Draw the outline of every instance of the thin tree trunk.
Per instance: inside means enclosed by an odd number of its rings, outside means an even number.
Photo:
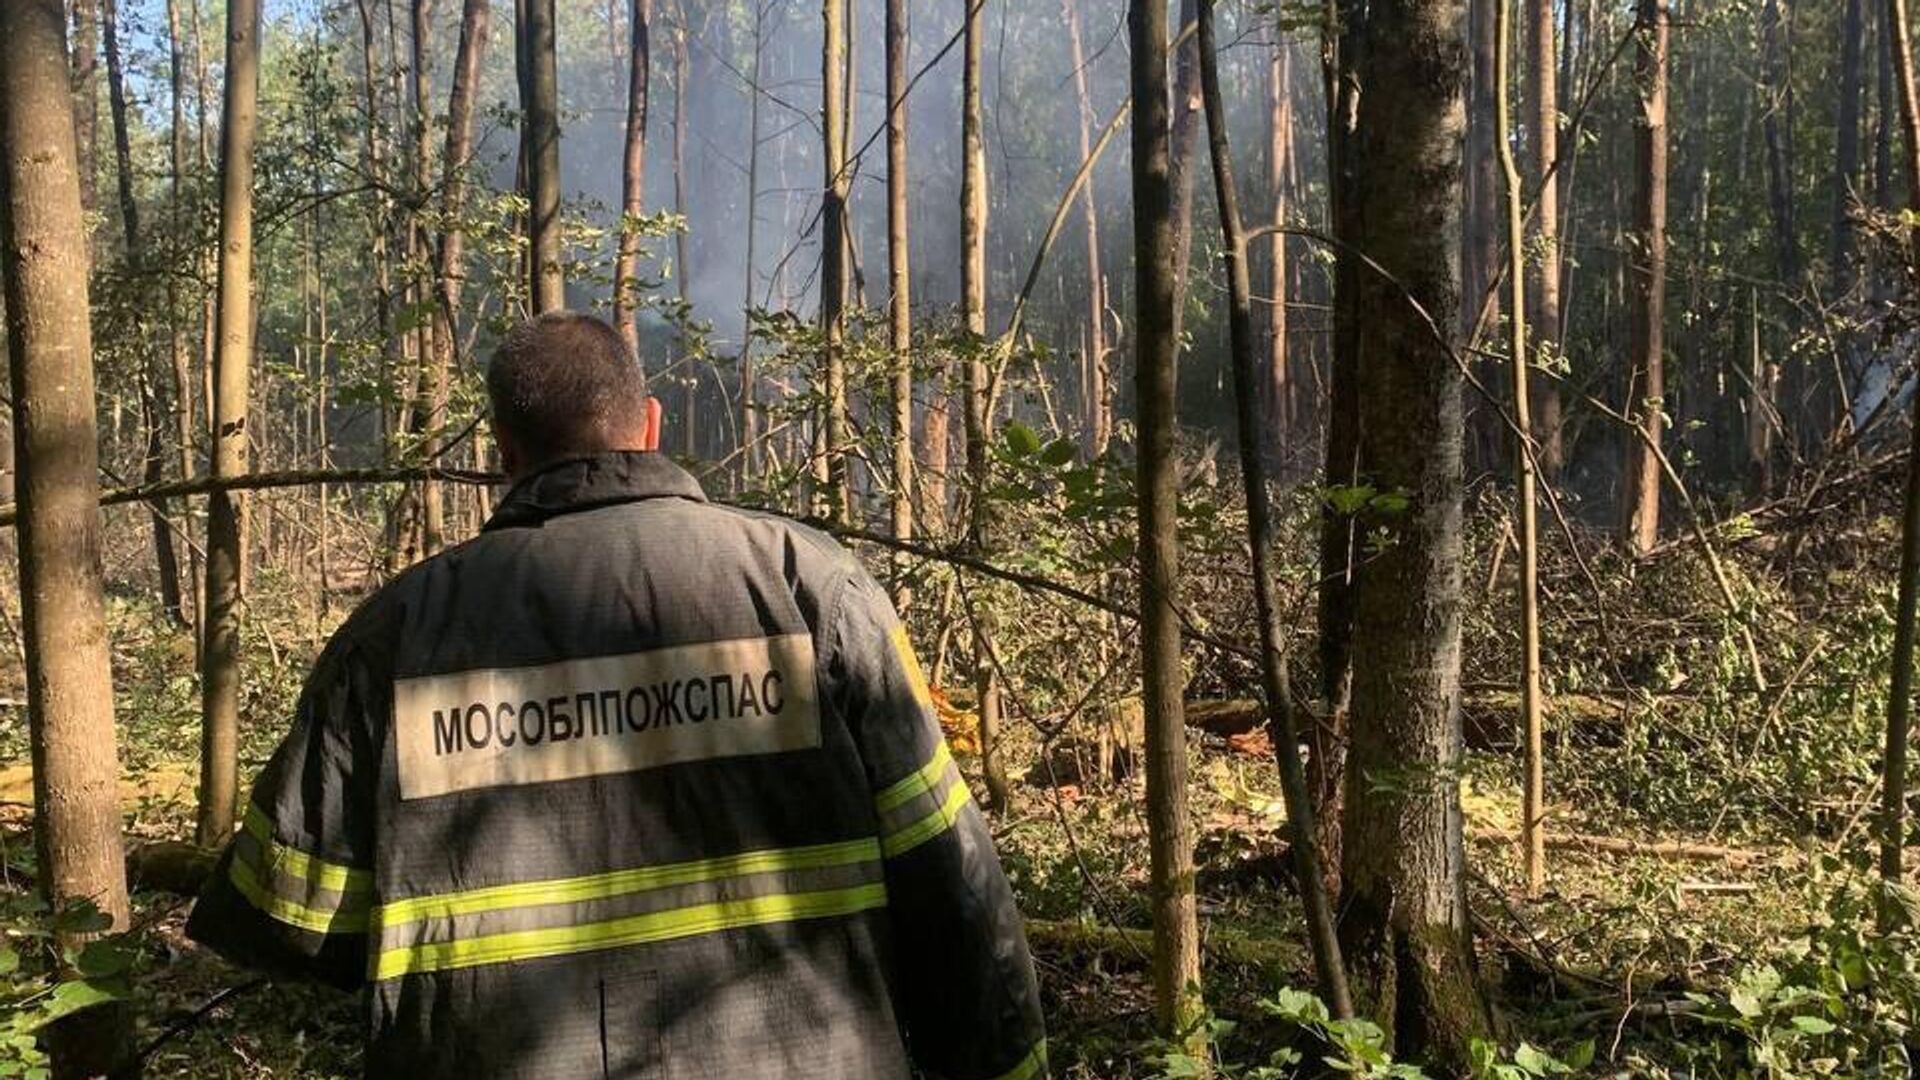
[[[847,211],[848,181],[846,96],[846,0],[822,0],[823,24],[822,89],[824,182],[821,233],[820,311],[824,340],[821,370],[823,400],[822,405],[823,495],[825,512],[834,521],[844,523],[850,519],[850,494],[847,484],[847,455],[848,443],[845,349],[847,286]]]
[[[88,271],[73,119],[65,76],[65,17],[59,0],[12,0],[0,6],[0,251],[17,461],[21,467],[18,551],[34,804],[38,886],[55,910],[87,902],[109,917],[113,930],[128,929],[129,907],[123,859],[113,692],[104,603]],[[99,1077],[122,1061],[133,1029],[130,1007],[115,1005],[78,1012],[45,1033],[55,1078]],[[65,932],[61,944],[76,947],[84,935]]]
[[[467,176],[471,164],[474,117],[487,40],[490,6],[487,0],[464,0],[450,91],[442,168],[440,217],[442,225],[435,252],[435,299],[423,429],[428,434],[424,449],[428,463],[438,464],[444,450],[452,371],[458,354],[459,307],[464,278],[464,222]],[[429,480],[421,484],[422,497],[428,511],[425,523],[429,551],[436,550],[443,541],[445,500],[437,480]]]
[[[991,535],[990,475],[990,417],[986,296],[988,196],[983,132],[982,90],[985,0],[968,0],[964,34],[962,145],[961,254],[963,321],[971,344],[964,365],[965,423],[970,545],[977,554],[987,551]],[[992,623],[985,609],[971,612],[975,633],[974,687],[988,809],[998,811],[1006,806],[1008,789],[999,743],[1001,703],[997,669],[992,660]]]
[[[221,203],[216,350],[212,411],[215,428],[212,475],[216,478],[236,477],[248,471],[248,389],[254,329],[250,288],[252,276],[253,158],[261,33],[259,0],[229,0],[227,14],[226,82],[221,130]],[[237,751],[241,673],[239,600],[244,553],[240,524],[240,495],[216,491],[209,502],[207,587],[203,665],[203,725],[197,842],[206,847],[222,845],[232,835],[238,792]]]
[[[1357,1009],[1385,1029],[1396,1055],[1461,1070],[1473,1039],[1486,1033],[1491,1021],[1474,972],[1466,898],[1459,772],[1462,754],[1459,712],[1463,490],[1463,376],[1450,343],[1435,335],[1458,325],[1457,243],[1467,51],[1459,36],[1464,0],[1416,0],[1348,9],[1342,22],[1341,82],[1360,91],[1340,115],[1339,176],[1359,181],[1337,199],[1335,230],[1340,242],[1335,329],[1344,362],[1353,366],[1356,432],[1352,473],[1372,496],[1352,523],[1369,541],[1366,559],[1350,568],[1351,640],[1366,643],[1353,657],[1348,768],[1356,796],[1345,801],[1341,935]]]
[[[614,290],[615,322],[630,351],[638,358],[639,346],[637,319],[640,242],[638,219],[643,214],[647,124],[650,95],[651,62],[650,33],[653,0],[632,0],[626,121],[622,176],[622,216],[615,267]],[[749,92],[757,114],[759,92],[757,83]]]
[[[191,353],[186,331],[179,275],[167,275],[167,290],[171,345],[171,367],[175,450],[180,479],[190,479],[194,473],[195,429]],[[186,193],[183,186],[187,168],[187,122],[185,112],[186,76],[178,0],[167,0],[171,120],[170,175],[170,217],[175,237],[186,237]],[[189,573],[187,582],[193,605],[191,629],[197,661],[201,640],[200,606],[204,596],[200,557],[197,546],[192,543],[191,515],[182,515],[183,534],[188,540]]]
[[[431,111],[429,101],[433,0],[411,0],[411,24],[410,85],[411,95],[410,119],[413,201],[408,213],[409,266],[430,260],[437,268],[436,248],[422,209],[428,196],[432,162],[429,134]],[[451,340],[439,340],[443,326],[431,313],[420,321],[414,336],[415,365],[411,368],[412,397],[422,453],[431,461],[437,452],[444,411],[438,408],[437,383],[441,380],[443,350],[451,347]],[[444,548],[446,532],[445,502],[439,482],[430,479],[420,485],[422,555],[430,556]],[[416,270],[409,288],[411,305],[434,304],[435,282]]]
[[[107,73],[110,118],[115,156],[117,206],[120,214],[125,263],[137,276],[147,264],[135,193],[123,69],[119,43],[116,0],[101,0],[100,14]],[[163,404],[160,399],[161,373],[159,359],[142,340],[139,345],[145,365],[140,379],[143,442],[142,471],[146,482],[153,483],[165,479],[165,438],[162,424]],[[162,610],[175,626],[188,623],[180,587],[178,560],[172,530],[162,506],[150,509],[157,581]]]
[[[1185,37],[1174,45],[1174,83],[1172,91],[1170,180],[1174,199],[1174,297],[1173,324],[1177,364],[1185,329],[1186,284],[1190,274],[1192,243],[1192,207],[1196,173],[1194,166],[1197,137],[1203,122],[1197,59],[1197,47],[1192,37]],[[1180,0],[1178,23],[1182,33],[1197,20],[1197,0]]]
[[[1528,897],[1539,898],[1545,886],[1545,796],[1538,584],[1537,501],[1529,372],[1525,238],[1521,178],[1513,149],[1513,127],[1510,116],[1512,7],[1501,1],[1497,14],[1495,139],[1504,183],[1509,290],[1509,360],[1514,420],[1517,536],[1520,564],[1518,605],[1521,612],[1522,660],[1521,682],[1525,743],[1522,834],[1524,875]],[[1534,80],[1551,79],[1551,13],[1549,0],[1533,0],[1536,33],[1544,27],[1548,45],[1544,62],[1536,50]],[[1553,220],[1553,207],[1543,204],[1535,209],[1541,221]],[[1555,114],[1535,112],[1537,124],[1543,115],[1550,131]],[[1555,276],[1550,262],[1541,274],[1544,281]],[[1550,156],[1540,172],[1552,167]]]
[[[1533,240],[1532,329],[1537,354],[1543,362],[1556,360],[1561,350],[1561,299],[1562,251],[1559,238],[1561,169],[1556,168],[1559,151],[1558,134],[1559,110],[1553,0],[1526,0],[1530,21],[1530,94],[1529,124],[1532,147],[1533,182],[1536,192]],[[1537,420],[1536,449],[1539,469],[1550,484],[1559,478],[1566,462],[1561,429],[1562,404],[1557,379],[1544,379],[1532,389],[1531,404]]]
[[[1836,142],[1836,170],[1830,260],[1833,299],[1844,301],[1856,281],[1855,240],[1851,212],[1855,205],[1866,205],[1862,186],[1860,137],[1863,94],[1862,70],[1865,34],[1863,0],[1848,0],[1840,40],[1840,76]]]
[[[1760,91],[1764,97],[1762,126],[1767,155],[1768,197],[1775,237],[1777,265],[1781,286],[1791,289],[1798,285],[1800,275],[1798,242],[1795,222],[1791,154],[1790,106],[1792,91],[1787,72],[1786,45],[1782,42],[1783,22],[1780,0],[1768,0],[1761,14],[1762,46]]]
[[[521,0],[525,14],[524,25],[516,28],[521,40],[520,88],[527,164],[530,256],[530,303],[535,314],[565,307],[561,240],[559,127],[554,0]]]
[[[744,284],[741,310],[743,330],[740,346],[740,471],[749,483],[760,471],[760,411],[758,399],[758,379],[753,356],[753,337],[750,317],[755,305],[755,294],[762,141],[761,119],[765,66],[766,37],[765,20],[772,0],[755,0],[754,13],[753,85],[750,89],[748,125],[749,134],[745,232]]]
[[[91,238],[86,238],[84,221],[95,213],[98,207],[97,178],[98,135],[97,54],[99,0],[72,0],[71,9],[73,32],[69,73],[83,221],[83,242],[91,245]]]
[[[1267,447],[1277,461],[1283,458],[1296,421],[1289,367],[1289,273],[1286,233],[1276,230],[1267,237],[1269,273],[1266,326],[1267,348],[1264,396],[1268,426]],[[1291,45],[1277,30],[1267,66],[1269,99],[1265,110],[1269,128],[1266,179],[1274,223],[1286,223],[1290,214],[1287,170],[1292,158],[1293,124],[1291,80]]]
[[[1246,503],[1254,587],[1262,643],[1261,664],[1268,728],[1281,777],[1295,867],[1320,991],[1337,1019],[1351,1019],[1353,1009],[1332,912],[1319,863],[1312,806],[1295,726],[1285,651],[1286,632],[1278,598],[1278,564],[1273,545],[1273,518],[1261,418],[1262,381],[1256,371],[1250,259],[1240,215],[1228,134],[1226,110],[1220,89],[1214,26],[1214,0],[1199,0],[1197,46],[1214,184],[1229,275],[1229,321],[1239,449]]]
[[[891,354],[892,494],[892,535],[905,541],[913,536],[913,402],[911,273],[909,238],[907,95],[909,53],[908,0],[887,0],[885,14],[886,127],[887,139],[887,216],[889,291],[889,341]],[[896,564],[893,590],[896,607],[904,607],[909,598],[903,564]]]
[[[1138,540],[1142,602],[1141,639],[1153,950],[1152,969],[1157,1025],[1162,1037],[1182,1039],[1201,1055],[1195,1022],[1205,1010],[1199,990],[1200,961],[1193,859],[1193,823],[1189,812],[1178,591],[1179,549],[1178,541],[1175,372],[1173,195],[1170,172],[1171,145],[1166,0],[1130,0],[1128,11],[1132,103],[1132,158],[1136,324]]]
[[[1917,601],[1920,597],[1920,395],[1913,394],[1915,418],[1904,499],[1902,548],[1882,785],[1880,873],[1887,882],[1902,880],[1902,858],[1907,836],[1908,761]],[[1920,104],[1917,100],[1907,0],[1887,0],[1886,17],[1898,91],[1900,120],[1905,143],[1902,164],[1906,180],[1909,212],[1920,216]],[[1905,241],[1909,285],[1920,276],[1920,224],[1913,224]]]
[[[675,214],[683,222],[690,220],[685,167],[689,96],[691,92],[689,51],[687,45],[689,28],[686,19],[685,0],[674,0],[673,71],[675,93],[673,131],[673,189]],[[690,302],[690,229],[683,227],[676,230],[674,275],[678,299],[684,311]],[[681,422],[690,444],[695,427],[693,412],[695,382],[690,378]],[[687,351],[682,342],[679,359],[684,359]]]
[[[1088,274],[1085,368],[1088,380],[1084,390],[1086,413],[1087,449],[1090,457],[1104,456],[1111,440],[1112,407],[1106,322],[1108,305],[1106,279],[1101,257],[1095,184],[1087,183],[1082,193]],[[1063,13],[1066,19],[1079,113],[1077,126],[1080,160],[1085,161],[1091,156],[1093,133],[1098,127],[1089,89],[1081,23],[1077,0],[1062,0]]]
[[[1640,109],[1636,124],[1637,180],[1634,204],[1630,300],[1632,309],[1630,358],[1634,369],[1629,385],[1628,411],[1643,434],[1627,438],[1627,466],[1623,474],[1621,540],[1632,553],[1648,552],[1658,541],[1660,509],[1660,465],[1654,449],[1661,444],[1664,425],[1664,379],[1663,330],[1666,272],[1667,102],[1668,8],[1665,0],[1637,0],[1637,77]]]

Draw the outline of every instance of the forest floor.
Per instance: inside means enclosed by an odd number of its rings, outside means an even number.
[[[1570,604],[1559,678],[1564,688],[1550,746],[1550,886],[1540,898],[1524,898],[1517,849],[1519,778],[1512,693],[1473,681],[1501,661],[1497,647],[1469,657],[1466,710],[1470,752],[1463,778],[1471,906],[1485,974],[1506,1027],[1505,1039],[1561,1048],[1590,1040],[1612,1075],[1684,1075],[1685,1049],[1716,1007],[1694,994],[1742,985],[1757,966],[1832,918],[1826,905],[1858,866],[1871,784],[1847,787],[1869,771],[1877,700],[1858,680],[1885,650],[1881,567],[1829,570],[1795,596],[1773,592],[1756,559],[1742,585],[1777,603],[1793,632],[1766,638],[1775,680],[1765,693],[1737,686],[1745,649],[1709,614],[1698,569],[1647,570],[1634,587],[1666,597],[1611,633],[1633,644],[1597,659],[1590,611]],[[1045,995],[1056,1075],[1084,1080],[1157,1076],[1147,973],[1146,836],[1139,776],[1095,774],[1091,741],[1068,732],[1043,741],[1037,723],[1012,722],[1005,750],[1013,792],[992,825],[1028,922]],[[1209,1004],[1220,1021],[1217,1053],[1225,1063],[1254,1063],[1300,1035],[1265,1005],[1281,987],[1311,987],[1270,744],[1247,724],[1247,707],[1217,700],[1196,711],[1191,767]],[[183,941],[179,930],[189,901],[159,888],[136,892],[140,955],[134,972],[142,1041],[156,1041],[148,1076],[318,1078],[358,1075],[359,1004],[324,987],[266,985]],[[190,647],[139,588],[127,585],[110,599],[129,844],[137,848],[191,836],[198,702]],[[283,729],[304,671],[351,596],[319,615],[297,582],[263,569],[249,595],[251,669],[244,710],[243,772],[256,770]],[[0,826],[0,913],[31,890],[30,779],[18,665],[0,661]],[[1491,586],[1469,617],[1469,635],[1508,621]],[[964,770],[977,780],[964,711],[946,717]],[[1198,672],[1193,683],[1213,696],[1236,688],[1231,674]],[[1639,679],[1636,691],[1599,693],[1600,671]]]

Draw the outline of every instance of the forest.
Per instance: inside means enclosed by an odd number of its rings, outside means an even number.
[[[1906,0],[446,0],[5,0],[0,3],[0,271],[8,377],[0,465],[0,1077],[338,1077],[361,1073],[363,1008],[350,993],[246,972],[186,940],[181,926],[330,633],[402,570],[475,537],[504,492],[483,374],[502,335],[532,314],[566,308],[604,316],[640,359],[670,453],[719,501],[798,517],[853,548],[902,613],[952,752],[991,828],[1035,953],[1054,1077],[1905,1078],[1920,1055],[1920,896],[1907,881],[1919,541],[1920,113]]]

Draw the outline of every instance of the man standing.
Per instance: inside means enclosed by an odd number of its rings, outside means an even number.
[[[368,600],[335,634],[307,682],[292,732],[262,772],[239,832],[194,912],[188,933],[243,964],[369,989],[368,1075],[438,1078],[907,1078],[915,1067],[946,1080],[1028,1080],[1047,1071],[1037,987],[1019,916],[984,824],[941,736],[918,663],[882,589],[832,540],[788,520],[709,504],[692,477],[649,447],[641,372],[614,329],[588,315],[559,311],[527,322],[506,337],[486,374],[497,440],[513,486],[480,537],[412,568]]]

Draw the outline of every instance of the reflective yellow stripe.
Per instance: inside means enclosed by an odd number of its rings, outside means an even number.
[[[273,892],[262,884],[250,864],[236,858],[231,861],[229,879],[238,891],[257,908],[272,918],[297,928],[320,934],[344,934],[365,932],[368,912],[363,906],[345,904],[331,911],[313,908]]]
[[[408,974],[562,955],[669,940],[742,927],[849,914],[886,905],[885,885],[877,883],[844,889],[721,901],[662,912],[648,913],[584,925],[511,932],[382,951],[374,964],[374,977],[380,981]]]
[[[369,871],[322,860],[294,847],[277,842],[272,836],[272,827],[262,811],[250,804],[245,815],[244,826],[260,846],[265,864],[260,870],[270,873],[275,870],[305,881],[316,888],[343,894],[370,891],[373,877]]]
[[[1045,1074],[1047,1069],[1046,1044],[1044,1038],[1012,1069],[991,1080],[1028,1080]]]
[[[913,693],[920,705],[930,713],[934,710],[930,688],[912,646],[905,624],[896,624],[890,638],[908,679]]]
[[[911,774],[880,792],[874,800],[877,813],[884,814],[919,795],[931,792],[940,779],[946,767],[952,760],[948,746],[943,740],[927,763]]]
[[[950,829],[957,822],[961,809],[969,799],[969,791],[963,779],[956,777],[946,797],[940,806],[912,824],[882,838],[882,848],[885,856],[892,857],[902,854]]]
[[[877,839],[867,839],[802,848],[753,851],[718,858],[622,870],[594,875],[511,884],[459,892],[403,899],[377,907],[373,924],[384,929],[430,918],[442,918],[514,907],[581,902],[635,892],[767,872],[816,869],[876,860],[881,856]]]

